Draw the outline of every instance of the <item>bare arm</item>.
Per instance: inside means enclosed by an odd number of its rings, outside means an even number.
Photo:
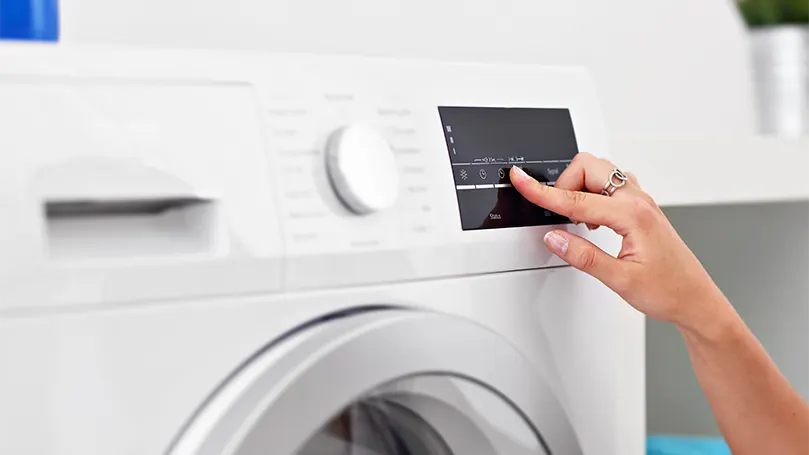
[[[586,154],[578,154],[566,171],[559,177],[555,188],[542,185],[517,168],[511,170],[512,184],[531,202],[594,228],[604,224],[623,237],[622,249],[617,258],[611,256],[583,238],[561,230],[549,232],[544,239],[549,249],[571,265],[597,278],[620,295],[631,305],[648,316],[676,324],[685,341],[696,375],[711,406],[722,433],[735,455],[809,455],[809,407],[778,370],[763,348],[650,197],[642,191],[634,177],[610,196],[595,194],[601,191],[615,165]]]
[[[722,302],[726,310],[717,315],[715,320],[694,320],[690,326],[678,325],[688,350],[695,373],[711,406],[720,428],[733,453],[737,455],[774,454],[809,454],[809,407],[781,374],[759,342],[729,304]]]

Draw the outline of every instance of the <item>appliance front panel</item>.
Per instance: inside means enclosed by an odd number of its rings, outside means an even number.
[[[254,185],[255,197],[218,193],[220,206],[239,209],[219,213],[224,219],[215,221],[255,235],[255,227],[231,217],[237,212],[277,218],[281,236],[265,238],[264,244],[233,242],[206,256],[185,255],[171,266],[178,283],[204,281],[203,294],[229,293],[233,287],[210,280],[205,273],[238,269],[242,287],[261,291],[263,273],[277,273],[272,265],[281,254],[284,271],[280,290],[337,286],[485,273],[563,265],[541,244],[544,233],[555,226],[589,236],[585,228],[560,223],[565,219],[522,202],[504,175],[516,163],[550,183],[579,149],[606,158],[606,136],[593,87],[583,69],[518,65],[492,65],[324,56],[253,53],[50,48],[1,46],[0,74],[13,81],[60,77],[84,82],[98,80],[154,85],[187,92],[189,85],[209,94],[223,86],[252,86],[257,104],[236,107],[214,102],[211,108],[246,118],[259,114],[266,162],[252,160],[244,176],[264,172],[265,188]],[[99,278],[122,268],[116,261],[101,262],[83,276],[74,273],[71,280],[88,282],[72,302],[116,300],[124,295],[113,286],[98,291]],[[28,181],[4,197],[28,216],[21,218],[35,227],[43,223],[35,216],[42,202],[26,192]],[[148,298],[177,295],[178,289],[156,279],[122,279],[128,294],[149,288]],[[477,120],[467,126],[446,124],[451,106],[478,113],[499,112],[509,115]],[[231,161],[247,167],[240,144],[219,158],[225,169]],[[170,148],[179,158],[194,164],[199,150],[181,145]],[[42,249],[35,239],[15,246],[21,256]],[[66,269],[52,270],[52,258],[45,256],[43,269],[28,270],[30,277],[42,270],[58,274]],[[195,179],[197,189],[209,187],[223,178],[213,172],[209,181]],[[487,148],[475,136],[483,124],[489,126]],[[88,271],[83,261],[63,261],[59,266]],[[67,141],[61,147],[76,154],[81,149],[79,142]],[[23,290],[14,295],[18,302],[40,294]],[[240,188],[239,173],[224,176],[233,187]],[[159,111],[163,102],[155,99],[148,108]],[[475,183],[464,183],[461,173],[475,179]],[[279,290],[268,281],[263,286],[267,291]],[[469,161],[455,161],[452,155],[468,157]],[[58,304],[61,296],[45,296]],[[213,129],[200,121],[201,131]],[[23,155],[22,165],[34,167]]]
[[[0,434],[0,453],[62,454],[66,453],[135,455],[163,453],[188,419],[222,381],[257,350],[290,329],[327,313],[386,302],[441,312],[475,321],[517,348],[547,382],[574,425],[584,452],[611,455],[642,455],[644,448],[644,366],[643,317],[595,280],[571,268],[550,269],[338,290],[222,299],[157,302],[145,305],[135,302],[124,307],[82,313],[68,308],[63,314],[0,318]],[[512,380],[530,382],[530,378],[513,376]],[[542,412],[538,404],[531,412]]]

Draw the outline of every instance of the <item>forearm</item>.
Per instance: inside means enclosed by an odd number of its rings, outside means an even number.
[[[711,304],[710,319],[691,321],[687,324],[678,326],[687,346],[694,370],[724,436],[735,455],[757,455],[761,454],[798,455],[809,455],[809,407],[781,374],[766,352],[735,311],[723,298]]]

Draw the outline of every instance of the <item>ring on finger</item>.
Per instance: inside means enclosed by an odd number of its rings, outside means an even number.
[[[601,192],[602,195],[607,196],[612,196],[617,189],[622,187],[626,185],[628,178],[626,174],[619,170],[620,169],[615,168],[611,172]]]

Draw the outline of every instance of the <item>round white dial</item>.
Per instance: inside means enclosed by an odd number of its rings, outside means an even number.
[[[333,186],[342,202],[352,211],[358,214],[368,214],[380,211],[393,206],[398,196],[399,184],[394,152],[383,136],[373,128],[363,125],[348,125],[333,132],[328,139],[326,150],[327,170]]]

